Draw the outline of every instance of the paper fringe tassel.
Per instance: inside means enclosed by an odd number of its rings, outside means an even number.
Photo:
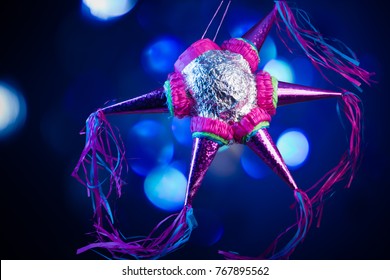
[[[112,224],[114,221],[110,206],[107,200],[111,194],[114,186],[119,197],[121,194],[121,188],[124,183],[121,178],[121,176],[124,166],[126,166],[124,155],[124,147],[121,138],[116,136],[113,129],[100,109],[90,115],[86,122],[85,132],[86,136],[86,143],[79,160],[72,174],[77,180],[87,187],[88,195],[92,195],[93,206],[95,211],[95,218],[102,224],[103,216],[101,206],[103,206],[109,216]],[[105,171],[108,175],[103,179],[99,179],[99,173]],[[108,191],[105,193],[103,189],[103,185],[108,185]],[[116,156],[112,155],[115,150]]]
[[[340,41],[335,39],[328,39],[323,37],[316,28],[312,25],[308,16],[303,10],[296,9],[297,19],[285,1],[275,1],[275,4],[281,19],[286,27],[285,29],[289,38],[295,40],[306,55],[326,79],[330,82],[326,77],[318,66],[320,66],[333,71],[339,74],[351,83],[360,91],[361,81],[369,85],[373,81],[369,78],[374,74],[368,72],[359,66],[359,62],[353,51]],[[281,32],[282,28],[281,25],[277,22],[278,28]],[[288,49],[289,48],[283,38],[282,39]],[[338,44],[338,48],[335,47],[334,44]]]
[[[193,228],[197,226],[192,207],[186,205],[180,213],[171,215],[159,223],[147,237],[127,242],[114,225],[115,220],[108,201],[114,186],[116,189],[117,196],[121,197],[121,188],[124,183],[121,178],[122,171],[125,164],[124,151],[123,143],[120,137],[115,135],[114,131],[101,110],[90,115],[86,122],[86,143],[79,160],[72,174],[77,180],[87,187],[88,195],[92,197],[94,212],[96,242],[79,249],[77,253],[81,253],[91,249],[95,249],[99,248],[108,250],[114,258],[123,258],[127,255],[139,259],[157,259],[177,249],[187,242],[191,234]],[[99,173],[108,172],[108,176],[102,180]],[[102,188],[108,184],[108,190],[106,194]],[[174,218],[169,225],[168,221]],[[102,213],[104,207],[106,214]]]
[[[96,243],[92,243],[80,249],[76,252],[79,254],[92,249],[107,249],[115,259],[126,259],[131,256],[137,259],[158,259],[178,249],[188,241],[193,229],[197,227],[197,223],[193,213],[193,208],[186,205],[180,213],[171,215],[158,224],[147,237],[131,240],[136,238],[124,238],[116,228],[111,224],[111,231],[106,230],[106,228],[95,224],[98,240]],[[171,219],[175,219],[169,224],[168,224]]]
[[[334,192],[334,185],[338,182],[347,180],[344,187],[349,188],[354,178],[361,159],[361,154],[360,147],[361,149],[362,126],[362,113],[359,104],[361,103],[359,98],[352,93],[346,92],[339,100],[339,104],[338,108],[340,118],[340,107],[351,127],[351,132],[348,141],[348,149],[342,156],[338,164],[324,175],[320,180],[307,190],[309,192],[315,192],[311,199],[312,204],[316,207],[317,227],[319,227],[322,216],[324,203],[327,197],[328,197]]]

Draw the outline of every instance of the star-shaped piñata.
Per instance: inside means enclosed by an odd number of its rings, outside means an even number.
[[[359,85],[358,79],[368,82],[370,74],[358,67],[352,58],[345,61],[336,57],[340,54],[322,40],[322,36],[312,30],[306,31],[299,28],[290,10],[285,2],[277,1],[273,10],[262,20],[240,38],[229,39],[219,46],[210,39],[202,39],[192,44],[177,60],[174,66],[174,72],[170,74],[164,86],[147,94],[110,106],[98,110],[88,118],[86,128],[86,145],[74,172],[74,176],[87,186],[93,198],[95,213],[95,223],[97,241],[79,250],[79,252],[94,248],[105,248],[116,258],[123,258],[130,255],[136,258],[159,258],[175,250],[188,240],[196,222],[193,214],[192,203],[205,175],[219,148],[225,145],[238,144],[245,144],[267,164],[291,189],[297,202],[297,223],[282,233],[260,258],[287,258],[304,238],[312,220],[312,204],[316,205],[321,213],[322,198],[330,191],[333,184],[347,177],[350,186],[358,159],[360,140],[360,120],[359,101],[356,95],[313,88],[279,81],[263,70],[258,72],[259,52],[278,14],[287,26],[287,32],[295,38],[306,54],[314,63],[336,71],[353,83]],[[119,196],[122,184],[121,175],[124,156],[123,147],[104,116],[121,113],[168,113],[177,118],[190,117],[193,140],[193,148],[185,201],[182,211],[170,217],[171,225],[168,218],[159,224],[148,236],[138,239],[125,239],[114,225],[114,218],[107,199],[111,191],[111,187],[115,186]],[[352,126],[349,149],[342,157],[339,164],[325,175],[313,188],[315,194],[310,198],[298,187],[267,129],[278,106],[331,97],[338,97]],[[277,244],[283,234],[295,227],[297,232],[284,247],[279,248]],[[237,259],[245,258],[236,253],[220,251],[227,258]],[[99,180],[99,173],[108,169],[109,175],[106,180]],[[102,184],[109,183],[109,191],[103,191]],[[113,148],[111,143],[116,143],[116,151],[111,155]],[[81,171],[87,176],[82,180],[79,175]],[[315,47],[321,43],[320,51]]]

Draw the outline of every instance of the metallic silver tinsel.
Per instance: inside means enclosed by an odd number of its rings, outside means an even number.
[[[188,89],[196,102],[195,108],[197,115],[210,118],[217,119],[230,123],[238,121],[256,107],[257,99],[257,94],[255,78],[251,71],[248,63],[241,55],[227,51],[217,50],[211,50],[203,54],[191,62],[183,69],[182,73],[185,78]]]

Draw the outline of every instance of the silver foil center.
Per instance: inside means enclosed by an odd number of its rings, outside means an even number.
[[[222,120],[229,123],[238,122],[256,106],[257,102],[257,94],[255,78],[250,69],[248,62],[239,54],[221,50],[211,50],[204,53],[200,56],[192,61],[183,69],[182,73],[185,78],[187,89],[191,94],[196,102],[194,109],[196,110],[196,115],[216,119]]]

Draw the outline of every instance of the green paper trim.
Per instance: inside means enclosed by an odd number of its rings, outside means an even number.
[[[273,88],[273,94],[272,98],[273,102],[273,105],[275,109],[277,108],[278,100],[278,95],[277,90],[278,92],[278,81],[276,77],[272,76],[271,75],[271,79]]]
[[[194,132],[192,135],[193,138],[206,138],[215,142],[221,145],[226,145],[230,142],[229,141],[215,134],[207,132]]]
[[[242,38],[235,38],[235,39],[243,41],[249,44],[251,47],[256,53],[259,58],[259,53],[257,49],[253,43],[249,40]]]
[[[170,83],[168,79],[166,82],[165,80],[164,87],[165,93],[167,100],[167,106],[169,110],[171,116],[174,116],[174,109],[172,99],[172,93]]]
[[[245,143],[249,141],[251,137],[255,135],[260,129],[267,128],[269,127],[269,121],[263,121],[261,122],[255,126],[253,130],[248,134],[242,138],[242,143]]]

